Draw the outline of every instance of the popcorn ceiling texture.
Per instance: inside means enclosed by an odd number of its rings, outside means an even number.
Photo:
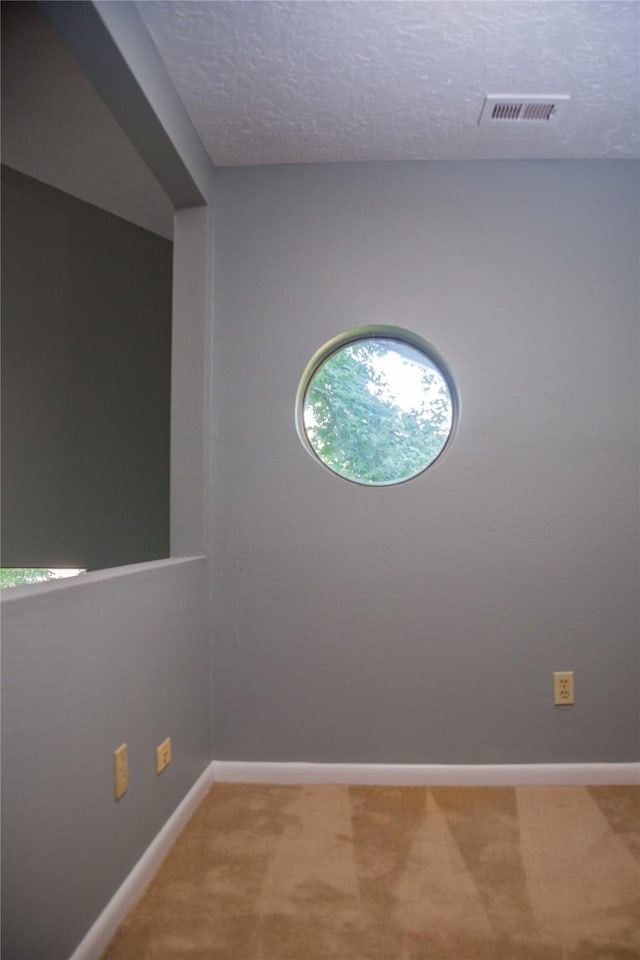
[[[518,2],[390,2],[342,0],[338,2],[145,2],[136,5],[212,158],[216,165],[372,160],[520,158],[626,158],[638,156],[640,113],[638,97],[640,6],[633,2]],[[478,118],[486,93],[572,94],[563,118],[551,126],[477,127]]]

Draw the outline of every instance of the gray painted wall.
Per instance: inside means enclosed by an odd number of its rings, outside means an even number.
[[[211,759],[211,709],[208,560],[194,558],[104,570],[80,579],[13,589],[2,596],[3,960],[65,960]],[[12,331],[21,349],[12,359],[24,376],[31,370],[34,338],[41,348],[38,374],[49,393],[30,375],[27,383],[57,409],[45,430],[29,399],[30,435],[23,423],[23,448],[9,453],[28,455],[34,438],[45,444],[54,466],[78,465],[76,437],[67,427],[82,425],[82,455],[96,455],[94,479],[110,479],[98,505],[123,552],[107,557],[105,543],[88,566],[131,562],[142,540],[146,556],[167,555],[169,400],[169,348],[173,355],[171,420],[181,442],[172,448],[172,552],[198,553],[193,544],[205,542],[204,502],[209,493],[204,431],[205,356],[209,333],[211,267],[209,205],[203,211],[180,210],[175,219],[172,333],[171,337],[171,245],[142,231],[128,233],[94,207],[74,215],[66,197],[62,209],[38,183],[27,195],[37,242],[20,222],[2,251],[9,290],[29,322],[25,331]],[[58,3],[47,5],[57,28],[78,55],[90,79],[102,89],[109,107],[167,192],[171,204],[212,202],[213,169],[135,9],[130,4]],[[130,790],[118,804],[113,800],[113,751],[123,740],[129,744]],[[145,517],[158,503],[147,482],[162,487],[163,548],[147,554],[149,539]],[[126,529],[116,528],[124,499],[118,465],[125,467],[135,486]],[[169,734],[173,740],[173,762],[160,778],[155,776],[155,746]],[[53,533],[83,532],[75,500],[71,507],[56,504],[63,521]],[[61,332],[43,324],[53,301],[69,353],[69,367],[51,376],[62,355]],[[140,234],[155,242],[161,258],[141,253]],[[78,387],[88,402],[100,401],[99,417],[76,402]],[[104,379],[107,355],[118,365],[117,384]],[[96,134],[87,112],[88,129],[62,131],[86,138]],[[64,410],[55,406],[61,383],[70,402]],[[39,504],[34,494],[29,524],[37,528]],[[103,186],[90,183],[88,196],[98,203]],[[161,418],[162,440],[147,412]],[[91,545],[100,542],[87,514]],[[14,202],[4,188],[3,213]],[[78,123],[77,103],[66,104]],[[88,165],[87,185],[97,171]],[[119,397],[131,394],[126,409]]]
[[[190,559],[90,574],[73,582],[14,588],[2,597],[3,660],[2,667],[3,748],[2,753],[2,835],[3,841],[2,960],[65,960],[210,760],[210,692],[205,559]],[[129,747],[129,790],[118,803],[113,798],[113,750],[124,741]],[[160,777],[155,774],[155,747],[167,736],[172,736],[173,761]]]
[[[261,760],[440,762],[620,761],[638,759],[638,165],[631,162],[447,163],[221,169],[217,174],[214,399],[220,422],[214,467],[216,629],[214,646],[215,757]],[[400,324],[430,341],[449,363],[462,398],[462,415],[455,444],[432,470],[405,485],[378,489],[359,487],[329,475],[301,446],[294,427],[294,397],[304,365],[323,343],[344,330],[364,324]],[[572,709],[552,707],[552,671],[575,670],[577,703]]]
[[[163,238],[3,166],[2,279],[2,562],[4,566],[64,566],[102,568],[169,556],[169,448],[172,244]]]
[[[74,59],[68,47],[33,0],[13,0],[0,6],[1,23],[0,42],[2,160],[8,166],[170,239],[173,232],[173,207],[171,201],[139,155],[92,84]]]

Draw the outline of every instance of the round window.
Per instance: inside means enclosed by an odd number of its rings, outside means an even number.
[[[314,357],[306,369],[299,387],[296,414],[298,432],[310,452],[332,471],[345,479],[367,485],[385,485],[403,482],[420,474],[439,458],[450,439],[457,418],[458,402],[452,380],[444,365],[429,345],[411,333],[390,326],[349,332],[325,345]]]

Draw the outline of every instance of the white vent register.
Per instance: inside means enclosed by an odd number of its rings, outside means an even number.
[[[487,95],[485,99],[478,123],[484,125],[506,123],[523,123],[544,125],[556,122],[570,99],[569,93],[551,96],[529,95]]]

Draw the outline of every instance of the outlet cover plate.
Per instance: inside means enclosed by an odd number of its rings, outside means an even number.
[[[554,672],[554,705],[573,705],[575,701],[574,698],[574,676],[573,671],[562,671],[558,672]]]
[[[171,738],[167,737],[156,749],[156,773],[159,774],[166,768],[171,761],[172,755]]]
[[[114,783],[115,799],[118,800],[123,796],[127,789],[128,783],[128,751],[127,744],[124,743],[114,751]]]

